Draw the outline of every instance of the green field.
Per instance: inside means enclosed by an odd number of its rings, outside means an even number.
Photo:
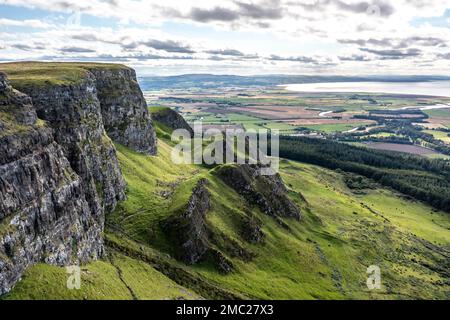
[[[344,181],[344,174],[314,166],[283,160],[281,164],[281,175],[289,191],[289,197],[301,208],[302,220],[282,219],[291,229],[284,229],[272,218],[253,208],[252,213],[262,221],[262,229],[266,236],[264,244],[250,244],[244,241],[239,230],[240,222],[246,214],[246,201],[217,177],[214,168],[190,165],[176,166],[170,161],[171,148],[168,141],[159,139],[159,156],[149,157],[137,153],[117,144],[120,165],[128,185],[127,192],[128,199],[119,206],[115,212],[107,216],[107,258],[83,267],[82,287],[80,291],[67,290],[64,286],[66,277],[64,268],[38,265],[29,269],[24,278],[7,298],[46,299],[88,299],[121,298],[153,299],[194,298],[199,295],[206,298],[217,297],[223,290],[243,298],[276,299],[405,299],[418,298],[449,299],[450,287],[444,271],[448,265],[450,238],[450,216],[419,202],[408,200],[393,191],[373,185],[357,190],[349,189]],[[206,218],[215,235],[231,239],[254,254],[254,258],[249,262],[233,256],[226,256],[234,265],[234,271],[226,275],[219,273],[208,260],[193,266],[187,266],[173,259],[174,247],[161,229],[161,221],[186,206],[192,189],[200,178],[208,178],[212,207]],[[372,265],[380,266],[382,274],[382,289],[371,291],[366,286],[366,269]],[[159,129],[159,138],[163,137],[164,128]]]
[[[185,115],[186,120],[192,123],[192,122],[201,120],[205,125],[216,124],[234,124],[243,125],[246,130],[257,130],[261,129],[287,131],[292,131],[299,126],[292,125],[285,122],[278,121],[265,119],[260,118],[244,114],[236,113],[217,114],[211,113],[205,113],[201,112],[196,114]]]
[[[431,154],[426,156],[431,159],[435,159],[450,160],[450,156],[449,156],[442,154]]]
[[[283,121],[265,119],[238,113],[218,114],[203,112],[192,114],[184,116],[188,122],[201,121],[206,125],[214,124],[217,125],[232,124],[243,125],[246,130],[257,130],[262,129],[275,130],[279,130],[284,133],[292,133],[299,128],[307,128],[311,130],[328,133],[349,131],[359,126],[367,125],[367,123],[342,123],[330,124],[308,125],[293,125]]]
[[[426,130],[423,132],[430,134],[434,136],[434,138],[442,141],[448,143],[450,143],[450,132],[447,132],[435,130]]]
[[[359,126],[365,125],[362,123],[353,123],[349,124],[343,123],[338,123],[336,124],[331,124],[311,125],[303,125],[301,126],[312,130],[319,131],[327,133],[338,132],[342,132],[351,130]]]

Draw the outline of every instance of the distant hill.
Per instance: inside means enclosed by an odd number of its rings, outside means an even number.
[[[374,76],[358,77],[336,76],[319,76],[297,75],[268,75],[248,76],[226,75],[200,74],[185,74],[187,75],[169,76],[143,76],[138,79],[143,90],[179,89],[196,88],[201,88],[205,89],[210,88],[236,87],[249,86],[272,86],[296,83],[313,83],[336,82],[368,82],[372,81],[391,82],[412,82],[439,81],[450,80],[450,77],[438,76]]]

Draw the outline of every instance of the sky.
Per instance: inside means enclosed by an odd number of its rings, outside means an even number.
[[[244,75],[265,74],[355,75],[450,75],[450,0],[256,0],[252,1],[236,0],[59,0],[0,0],[0,62],[23,60],[116,62],[135,67],[140,75],[171,75],[191,73],[234,74]]]

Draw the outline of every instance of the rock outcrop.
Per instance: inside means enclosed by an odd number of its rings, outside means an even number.
[[[103,224],[102,220],[104,211],[110,211],[114,209],[117,203],[125,198],[125,185],[118,162],[115,148],[104,129],[101,109],[96,87],[96,79],[90,72],[86,72],[83,78],[76,82],[66,85],[49,85],[24,86],[19,82],[15,82],[13,86],[31,97],[37,114],[39,118],[46,121],[53,129],[56,142],[63,147],[66,156],[75,172],[82,178],[87,198],[93,215],[98,217],[99,223]]]
[[[97,218],[92,215],[86,198],[82,180],[72,169],[62,147],[55,142],[50,128],[38,118],[29,97],[16,91],[9,85],[4,74],[0,74],[0,294],[7,293],[19,279],[26,268],[36,262],[43,261],[53,264],[63,265],[98,257],[102,252],[101,227]]]
[[[192,128],[179,113],[169,108],[155,108],[156,110],[152,112],[152,116],[153,120],[157,121],[174,130],[179,129],[184,129],[188,131],[193,138],[194,132]]]
[[[234,267],[231,261],[228,260],[221,252],[217,250],[212,249],[210,250],[212,258],[217,269],[220,273],[227,274],[232,272]]]
[[[177,247],[177,258],[188,264],[194,264],[201,260],[209,248],[208,239],[208,233],[206,223],[206,215],[209,210],[211,205],[210,200],[210,193],[207,188],[208,180],[201,179],[193,190],[186,209],[179,215],[170,218],[164,223],[163,227],[171,239],[173,239]]]
[[[133,70],[123,66],[83,64],[30,64],[1,65],[11,77],[12,87],[4,74],[0,72],[0,294],[8,292],[28,266],[41,261],[58,265],[86,262],[102,255],[105,214],[115,209],[118,202],[125,199],[125,184],[119,165],[115,148],[108,133],[118,142],[145,154],[156,154],[156,141],[150,116]]]
[[[243,220],[241,230],[241,234],[242,236],[247,242],[255,244],[262,243],[264,242],[265,235],[261,229],[262,223],[254,216],[250,213],[248,213],[248,217],[247,215]]]
[[[211,195],[208,189],[209,181],[206,179],[200,179],[193,190],[186,207],[181,213],[176,214],[163,222],[162,227],[170,239],[175,244],[176,252],[176,258],[187,264],[192,265],[204,260],[212,261],[217,270],[221,273],[227,274],[233,271],[233,263],[225,256],[224,251],[229,256],[240,259],[244,261],[250,261],[254,256],[253,254],[242,247],[235,241],[220,231],[213,228],[207,222],[207,214],[211,208]]]
[[[138,84],[135,71],[129,68],[124,67],[107,69],[103,68],[88,68],[91,73],[95,76],[98,95],[100,101],[104,127],[109,137],[113,140],[139,152],[151,155],[155,155],[157,151],[156,144],[156,136],[152,125],[152,121],[142,92]]]
[[[260,165],[226,165],[219,168],[217,171],[218,176],[238,193],[245,198],[250,205],[257,206],[264,213],[277,219],[285,217],[293,218],[300,220],[301,216],[300,212],[296,205],[291,201],[287,195],[287,190],[279,174],[271,175],[262,175]]]

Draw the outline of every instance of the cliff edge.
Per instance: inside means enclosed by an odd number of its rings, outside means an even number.
[[[118,161],[115,148],[110,138],[136,151],[151,155],[156,153],[156,139],[151,120],[133,71],[127,67],[114,65],[30,63],[0,64],[0,67],[0,93],[0,294],[7,293],[19,279],[27,267],[41,261],[57,265],[77,264],[101,257],[103,250],[103,234],[105,214],[114,210],[118,202],[125,199],[125,183]]]
[[[75,173],[65,155],[62,147],[55,141],[51,128],[38,118],[29,97],[13,89],[9,84],[4,74],[0,74],[0,294],[7,293],[20,278],[23,272],[28,266],[41,261],[51,264],[63,265],[71,263],[84,262],[92,258],[97,258],[102,252],[101,233],[103,229],[99,220],[91,213],[82,179]]]

